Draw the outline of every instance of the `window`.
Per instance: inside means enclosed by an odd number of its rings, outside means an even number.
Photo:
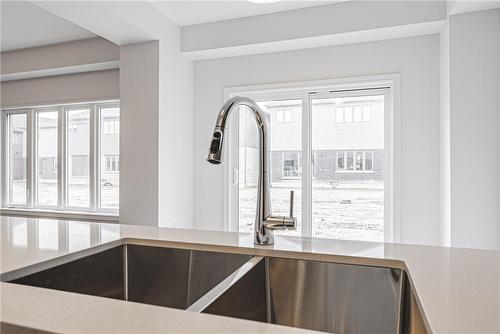
[[[311,103],[311,144],[313,153],[321,152],[320,156],[316,155],[311,195],[312,221],[312,236],[373,241],[384,241],[385,192],[384,162],[385,138],[385,95],[376,90],[370,91],[332,93],[313,97]],[[339,108],[344,114],[344,123],[351,123],[348,127],[337,126],[326,121],[339,113]],[[374,170],[374,156],[379,160]],[[368,110],[369,118],[367,118],[363,110]]]
[[[119,120],[118,120],[113,117],[105,118],[104,117],[102,121],[103,123],[103,134],[119,134]]]
[[[119,156],[113,155],[108,155],[106,156],[105,157],[105,172],[118,172],[119,170]]]
[[[279,109],[276,111],[277,115],[277,122],[280,123],[290,123],[292,120],[292,111],[288,109]]]
[[[372,105],[340,105],[335,107],[335,119],[336,123],[368,123],[372,122]]]
[[[8,181],[7,204],[13,206],[23,206],[27,205],[27,129],[27,116],[26,112],[21,112],[19,113],[11,114],[7,120],[8,136],[7,146],[8,144],[7,155],[8,167],[6,171]]]
[[[120,113],[118,106],[109,105],[100,107],[101,126],[100,145],[101,162],[105,166],[101,166],[100,185],[100,205],[102,208],[115,209],[119,208],[119,184],[120,180],[119,176],[120,164],[119,151],[120,147],[119,126],[119,121]]]
[[[90,107],[83,107],[85,108],[71,109],[67,111],[67,120],[68,128],[73,129],[68,134],[67,138],[68,166],[68,170],[67,201],[66,206],[70,207],[85,208],[89,208],[90,204],[90,113]]]
[[[348,171],[359,172],[364,172],[373,171],[373,151],[356,151],[352,152],[338,151],[337,154],[337,172],[344,172]]]
[[[300,152],[283,152],[283,177],[298,177],[300,174]]]
[[[298,219],[298,229],[294,231],[275,231],[276,234],[288,234],[312,237],[375,241],[393,240],[395,236],[390,211],[395,206],[386,207],[393,190],[389,177],[393,177],[386,168],[393,165],[388,148],[392,147],[392,129],[385,127],[392,121],[393,113],[390,100],[395,81],[379,88],[377,83],[372,87],[352,85],[352,89],[346,90],[342,82],[339,90],[322,88],[317,90],[299,89],[287,91],[273,87],[268,90],[261,88],[250,91],[235,89],[233,94],[252,98],[269,114],[270,144],[270,170],[271,194],[273,213],[287,216],[290,190],[295,191],[295,215]],[[229,230],[252,232],[254,223],[257,188],[259,143],[258,134],[253,116],[249,113],[233,113],[239,125],[238,130],[228,141],[228,163],[225,167],[228,179],[225,223]],[[284,110],[288,110],[295,116],[283,127],[286,118]]]
[[[14,207],[30,209],[40,208],[63,211],[80,211],[117,213],[119,197],[119,108],[117,102],[94,104],[79,104],[27,109],[2,110],[7,138],[2,149],[7,159],[4,165],[6,179],[2,207]]]
[[[57,110],[41,110],[36,112],[37,120],[37,155],[38,153],[37,164],[38,175],[37,179],[38,183],[37,188],[37,202],[39,206],[47,206],[56,207],[58,204],[58,176],[57,171],[58,149],[58,138],[59,114]]]

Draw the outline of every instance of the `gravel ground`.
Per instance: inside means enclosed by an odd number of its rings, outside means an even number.
[[[348,240],[383,241],[384,209],[384,199],[383,182],[365,184],[340,184],[335,187],[322,183],[313,183],[313,202],[312,206],[313,216],[313,228],[312,233],[313,237],[344,239]],[[288,215],[289,195],[290,190],[295,190],[295,216],[300,217],[301,189],[296,186],[282,183],[273,185],[271,192],[273,213]],[[252,231],[255,217],[256,187],[240,188],[240,231],[248,232]],[[301,223],[299,218],[299,225],[297,231],[276,231],[277,234],[300,235],[301,231]]]

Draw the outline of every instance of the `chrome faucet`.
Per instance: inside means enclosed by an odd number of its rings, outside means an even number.
[[[280,229],[296,229],[296,219],[293,215],[293,204],[294,192],[290,191],[290,211],[289,216],[280,216],[272,215],[269,178],[269,137],[268,123],[265,112],[251,99],[243,97],[233,97],[225,103],[218,114],[209,150],[207,161],[213,164],[220,164],[222,161],[222,152],[224,140],[224,134],[228,117],[232,111],[240,106],[246,106],[252,111],[258,127],[260,152],[259,153],[259,170],[255,226],[254,243],[260,245],[270,245],[274,244],[274,239],[273,230]]]

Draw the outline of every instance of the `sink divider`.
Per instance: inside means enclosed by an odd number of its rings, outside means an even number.
[[[206,308],[226,291],[235,284],[243,277],[253,268],[262,261],[264,260],[264,257],[258,256],[254,256],[240,267],[234,272],[200,298],[185,310],[189,311],[201,313]]]

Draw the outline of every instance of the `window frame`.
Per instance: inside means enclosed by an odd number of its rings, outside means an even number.
[[[118,221],[119,209],[100,208],[100,193],[99,178],[100,170],[99,166],[100,160],[99,150],[100,122],[100,110],[105,107],[120,107],[120,100],[111,100],[57,104],[37,106],[5,108],[1,110],[1,125],[2,139],[1,152],[2,160],[1,167],[2,171],[1,176],[2,181],[1,194],[1,213],[24,214],[28,215],[35,213],[58,218],[75,217],[98,219],[108,219],[112,221]],[[69,134],[68,121],[68,111],[83,108],[90,108],[89,133],[89,208],[75,207],[69,206],[67,202],[68,186],[68,138]],[[58,189],[58,206],[45,206],[39,205],[36,197],[38,193],[38,164],[37,160],[38,154],[37,150],[38,144],[38,112],[50,111],[58,111],[57,167]],[[10,145],[8,131],[10,115],[27,113],[27,205],[17,205],[10,203],[9,192],[9,178],[8,153]]]
[[[357,96],[361,94],[372,95],[378,90],[378,94],[384,89],[385,101],[384,140],[385,162],[384,185],[384,242],[400,242],[400,185],[401,181],[400,167],[401,151],[400,124],[401,82],[400,73],[391,74],[313,81],[264,85],[228,87],[224,89],[224,95],[225,101],[234,96],[245,96],[253,99],[257,102],[275,100],[301,99],[303,107],[302,112],[302,198],[307,200],[302,200],[302,237],[312,237],[312,165],[313,161],[311,132],[312,128],[311,113],[313,98],[344,96],[351,94]],[[230,119],[227,134],[228,138],[224,153],[229,163],[224,164],[222,213],[224,230],[237,232],[239,228],[238,223],[238,205],[239,200],[238,177],[238,130],[239,114],[235,112]]]

